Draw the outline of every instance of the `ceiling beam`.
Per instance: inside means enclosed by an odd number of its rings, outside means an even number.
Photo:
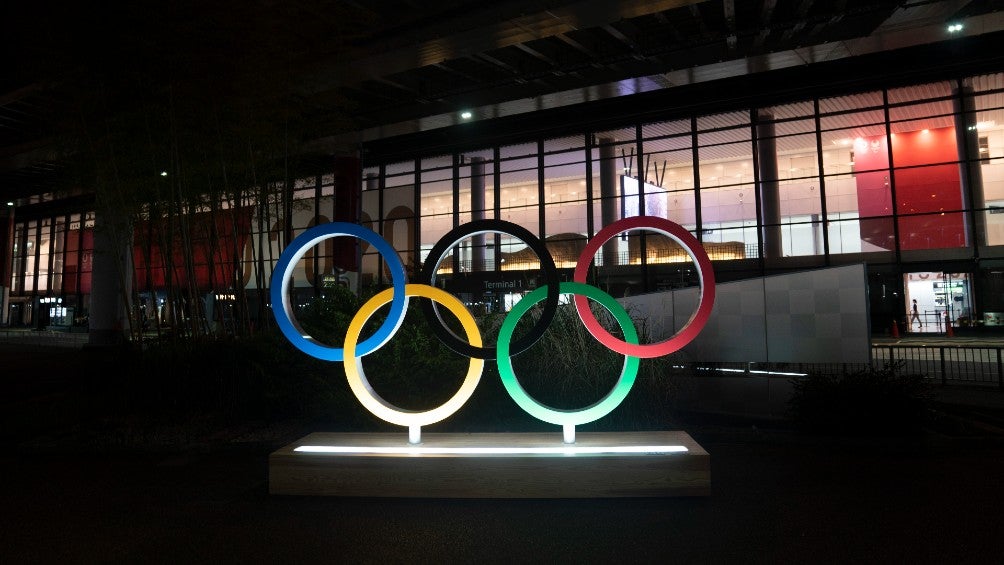
[[[764,0],[760,13],[759,27],[759,31],[753,41],[753,47],[758,51],[763,47],[767,38],[771,33],[773,25],[773,16],[776,6],[777,0]]]
[[[726,40],[729,51],[734,52],[737,46],[736,23],[735,7],[734,0],[723,0],[723,15],[726,23],[727,33]]]
[[[598,27],[618,21],[701,3],[708,0],[623,0],[614,4],[604,0],[584,0],[516,16],[473,29],[460,27],[459,31],[383,53],[356,53],[344,58],[347,62],[332,68],[330,63],[311,74],[298,85],[298,89],[307,92],[317,92],[360,81],[424,66],[547,37],[560,36],[578,29]]]

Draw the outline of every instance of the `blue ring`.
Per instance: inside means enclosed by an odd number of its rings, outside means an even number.
[[[351,236],[364,240],[377,249],[387,263],[394,291],[388,316],[376,332],[357,346],[356,356],[361,357],[375,351],[391,339],[405,318],[408,299],[406,292],[406,272],[398,254],[388,242],[378,234],[360,225],[342,222],[331,222],[312,227],[295,238],[282,252],[273,272],[270,292],[272,311],[280,330],[295,347],[316,358],[328,361],[344,361],[344,349],[323,344],[306,334],[294,318],[286,289],[292,276],[293,269],[306,252],[322,240],[340,236]]]

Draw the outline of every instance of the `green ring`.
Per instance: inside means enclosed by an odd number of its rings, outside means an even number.
[[[639,365],[639,356],[626,356],[620,378],[614,387],[605,397],[589,407],[578,410],[555,409],[539,403],[528,394],[519,383],[513,370],[509,353],[511,337],[520,318],[533,306],[547,296],[547,287],[540,287],[522,298],[508,313],[500,329],[497,344],[497,365],[505,388],[516,403],[526,412],[540,420],[559,425],[576,425],[588,423],[603,417],[616,408],[626,397],[635,381]],[[625,342],[638,345],[639,339],[634,324],[626,310],[611,296],[597,287],[577,282],[560,282],[560,294],[578,294],[597,301],[613,315],[624,332]]]

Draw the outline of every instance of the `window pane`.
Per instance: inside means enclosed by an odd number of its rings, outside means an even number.
[[[587,233],[586,164],[586,153],[584,149],[579,150],[545,155],[545,170],[544,168],[546,204],[545,210],[547,247],[551,249],[556,265],[560,268],[574,268],[578,258],[578,253],[585,245]]]
[[[758,162],[761,185],[762,217],[764,224],[765,252],[788,256],[821,254],[823,250],[817,145],[814,119],[798,118],[781,119],[777,116],[812,114],[811,103],[794,106],[770,107],[758,111],[757,138]],[[774,221],[769,217],[772,206],[771,197],[775,199],[778,216]],[[770,250],[771,238],[779,238],[781,249]]]
[[[698,136],[699,181],[702,217],[701,238],[710,254],[713,249],[738,244],[740,248],[756,250],[758,245],[757,217],[751,132],[747,111],[698,118],[698,128],[720,128],[710,131],[699,131]]]
[[[539,205],[538,158],[536,152],[536,144],[526,144],[519,146],[503,147],[500,165],[500,209],[501,219],[515,223],[535,234],[539,234]]]
[[[972,106],[976,113],[964,115],[963,120],[968,126],[976,128],[976,151],[979,165],[978,170],[970,169],[970,173],[974,179],[978,178],[979,182],[974,181],[974,190],[982,189],[986,211],[981,213],[977,221],[982,221],[985,227],[986,245],[1004,245],[1004,202],[1004,89],[1004,72],[974,78],[971,82],[974,90],[983,93],[975,95]]]
[[[598,231],[607,225],[629,215],[637,215],[640,207],[637,182],[633,177],[637,173],[635,155],[636,144],[633,129],[614,133],[608,132],[601,137],[597,136],[598,145],[592,149],[593,184],[594,230]],[[604,245],[602,251],[594,259],[596,267],[628,264],[628,246],[625,238],[613,238]]]

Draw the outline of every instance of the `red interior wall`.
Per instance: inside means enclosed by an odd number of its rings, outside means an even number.
[[[877,216],[887,216],[892,214],[892,205],[889,175],[888,147],[884,136],[857,138],[854,144],[854,164],[861,237],[865,241],[884,249],[894,249],[893,233],[893,224],[888,219],[868,219]]]
[[[91,291],[91,277],[93,253],[93,228],[84,228],[82,236],[83,240],[81,247],[80,240],[80,230],[68,230],[64,255],[64,272],[62,293],[67,294],[76,294],[79,280],[79,292],[88,295]]]
[[[919,249],[964,246],[966,241],[963,215],[956,213],[939,213],[961,210],[963,206],[959,165],[953,162],[958,160],[955,129],[948,127],[897,134],[892,138],[894,161],[896,166],[895,179],[899,214],[936,213],[927,215],[899,218],[900,249]],[[941,164],[908,169],[900,168],[932,163]]]
[[[171,274],[172,286],[189,287],[192,279],[199,290],[207,290],[211,288],[224,289],[233,284],[234,278],[250,229],[252,208],[246,207],[223,212],[193,214],[187,221],[188,237],[191,244],[194,267],[193,277],[189,278],[183,253],[184,240],[179,232],[181,226],[175,222],[172,254],[173,270]],[[165,288],[167,281],[166,259],[161,245],[169,228],[165,220],[156,220],[153,225],[148,220],[138,224],[135,229],[134,260],[137,289],[142,290],[153,290]],[[216,240],[212,240],[212,231],[215,218]],[[214,269],[210,277],[210,261]]]
[[[892,136],[893,159],[897,169],[894,176],[899,215],[961,210],[962,206],[961,189],[954,127],[899,133]],[[888,153],[885,136],[856,139],[855,146],[855,173],[862,239],[885,249],[893,249],[893,223],[887,219],[868,219],[875,216],[887,216],[892,214]],[[938,214],[899,218],[900,248],[905,250],[960,246],[965,242],[965,227],[961,214]]]

